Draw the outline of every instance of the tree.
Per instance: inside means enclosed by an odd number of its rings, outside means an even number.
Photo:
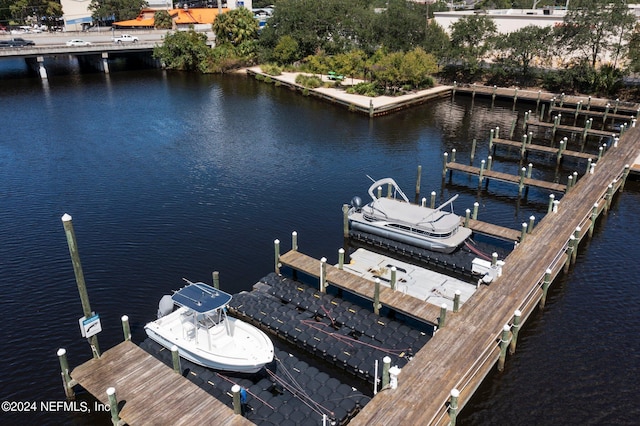
[[[640,72],[640,24],[636,24],[633,32],[630,37],[629,41],[628,50],[628,56],[629,62],[628,67],[631,72],[636,73]]]
[[[498,39],[495,46],[499,51],[498,56],[503,65],[512,68],[517,68],[522,78],[522,82],[526,83],[531,77],[530,73],[531,63],[534,59],[538,58],[544,60],[549,55],[549,51],[553,40],[553,31],[551,27],[541,27],[533,25],[529,25]]]
[[[425,41],[426,19],[426,6],[411,1],[403,0],[388,0],[385,10],[375,15],[374,28],[374,38],[377,46],[383,46],[390,51],[399,51],[406,52],[420,45]]]
[[[473,15],[460,19],[451,25],[451,41],[453,58],[459,59],[461,63],[467,70],[471,77],[479,71],[479,63],[492,48],[494,38],[497,32],[496,26],[492,19],[484,15]]]
[[[370,26],[373,19],[373,11],[367,0],[279,0],[272,16],[263,30],[260,37],[261,44],[272,50],[283,36],[290,35],[299,45],[299,59],[312,55],[321,49],[330,55],[350,50],[358,47],[362,44],[368,45],[370,38],[371,30]]]
[[[426,81],[430,81],[431,79],[430,75],[438,71],[438,66],[434,56],[425,52],[423,49],[419,47],[408,52],[404,55],[400,64],[400,74],[402,82],[411,84],[415,90],[422,87]]]
[[[191,29],[188,31],[179,31],[172,33],[168,33],[164,38],[163,44],[154,48],[153,56],[162,62],[164,67],[168,69],[187,71],[202,71],[201,64],[205,63],[207,56],[211,54],[211,48],[206,44],[207,36],[203,33],[198,33]]]
[[[297,41],[290,36],[286,35],[281,37],[278,43],[273,50],[273,58],[278,64],[282,65],[290,63],[298,56],[299,47]]]
[[[257,39],[258,35],[259,25],[254,17],[252,12],[243,7],[241,7],[217,16],[212,25],[212,29],[216,36],[216,45],[228,43],[234,46],[238,46],[245,42]]]
[[[636,20],[625,2],[621,0],[576,0],[571,6],[564,19],[563,24],[559,31],[559,44],[567,52],[575,53],[578,59],[583,58],[587,59],[593,69],[597,63],[607,52],[615,56],[613,63],[617,62],[618,56],[622,53],[626,38],[630,33]]]
[[[171,29],[173,26],[173,21],[167,10],[162,10],[154,12],[154,24],[155,28],[160,29]]]
[[[135,19],[139,14],[142,9],[148,6],[148,3],[144,0],[91,0],[88,8],[92,13],[92,17],[97,21],[117,21]]]
[[[0,7],[2,7],[2,11],[0,15],[8,18],[10,17],[21,23],[31,23],[33,24],[43,22],[48,25],[50,20],[62,17],[62,8],[60,3],[56,1],[42,0],[18,0],[16,1],[0,1]]]

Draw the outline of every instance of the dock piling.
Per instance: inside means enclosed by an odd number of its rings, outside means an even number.
[[[592,206],[592,211],[590,224],[588,232],[590,239],[593,235],[594,230],[596,221],[598,216],[598,203],[594,203],[593,208]]]
[[[292,251],[298,251],[298,247],[297,232],[295,231],[293,231],[291,235],[292,239]]]
[[[457,389],[451,389],[450,396],[449,413],[450,421],[449,426],[456,426],[458,407],[458,401],[460,393]]]
[[[542,294],[541,298],[539,302],[539,308],[542,309],[544,308],[549,287],[551,282],[551,278],[552,270],[548,268],[545,272],[545,273],[542,285]]]
[[[346,238],[349,236],[349,224],[348,217],[349,205],[347,204],[343,204],[342,208],[343,216],[343,237]]]
[[[326,265],[327,261],[326,257],[322,257],[320,260],[320,281],[319,283],[320,289],[319,289],[321,293],[325,293],[326,291]]]
[[[478,185],[480,187],[481,187],[483,179],[483,176],[485,168],[485,160],[482,160],[481,163],[478,180],[479,180]]]
[[[505,324],[502,331],[502,335],[500,341],[500,352],[498,364],[498,371],[503,371],[505,363],[506,358],[507,348],[509,345],[510,326],[507,324]]]
[[[175,373],[180,374],[181,374],[181,365],[178,347],[174,344],[171,348],[172,360],[173,369]]]
[[[67,400],[75,400],[75,394],[73,388],[75,383],[70,376],[69,371],[69,367],[67,358],[66,353],[66,349],[60,348],[57,352],[57,357],[58,355],[61,371],[61,375],[66,396]]]
[[[274,240],[274,248],[275,272],[276,274],[280,274],[280,269],[279,271],[280,263],[280,243],[279,239],[275,239],[277,240]]]
[[[373,310],[376,315],[379,315],[380,301],[380,279],[376,277],[374,284],[374,297]]]
[[[574,242],[574,249],[572,253],[571,263],[575,264],[577,257],[578,246],[580,241],[581,227],[577,226],[575,230],[573,235],[575,239]]]
[[[212,276],[213,284],[214,288],[218,289],[220,288],[219,271],[214,271],[212,272]]]
[[[397,277],[397,270],[396,266],[392,266],[391,268],[391,272],[390,285],[391,289],[395,291],[396,287]]]
[[[415,199],[418,200],[420,196],[421,177],[422,167],[421,165],[418,165],[417,170],[417,174],[415,192]]]
[[[234,413],[237,415],[242,414],[241,400],[240,393],[241,389],[240,385],[236,384],[234,384],[231,389],[233,399],[233,403]]]
[[[446,318],[447,304],[443,303],[440,310],[440,315],[438,319],[438,330],[443,328],[445,326],[446,322]]]
[[[520,170],[519,190],[518,194],[521,195],[524,188],[524,184],[526,169],[525,167],[522,167]]]
[[[489,145],[489,151],[490,153],[493,147],[493,140],[495,136],[495,132],[494,129],[492,129],[490,130]],[[475,139],[474,140],[475,142]]]
[[[474,202],[473,209],[472,219],[475,220],[477,220],[479,205],[479,203],[478,202]]]
[[[555,195],[554,194],[550,194],[549,197],[549,201],[547,213],[548,214],[552,212],[554,200],[555,199]]]
[[[77,244],[72,221],[72,216],[66,213],[61,218],[65,232],[74,270],[74,272],[83,310],[84,316],[88,319],[93,313],[90,304],[85,282]],[[92,350],[93,358],[100,358],[100,351],[98,343],[97,335],[92,335],[88,340]]]
[[[435,190],[434,192],[433,190],[430,195],[431,195],[430,200],[430,208],[433,209],[435,208],[436,194]]]
[[[450,161],[454,163],[456,162],[456,153],[457,151],[454,147],[451,151],[451,159]]]
[[[108,397],[110,410],[111,414],[111,419],[114,426],[118,426],[121,424],[121,420],[119,417],[119,411],[115,387],[109,387],[106,391]]]
[[[381,390],[384,389],[389,386],[390,376],[389,370],[390,370],[391,359],[389,356],[385,356],[383,359],[382,379],[381,382]]]
[[[460,299],[461,295],[461,291],[460,290],[456,290],[454,294],[453,311],[455,313],[457,313],[459,311]]]
[[[623,192],[624,191],[624,187],[628,176],[630,172],[630,166],[631,165],[627,164],[624,166],[624,170],[621,184],[619,188],[619,192]]]
[[[526,222],[523,222],[521,226],[521,232],[520,241],[521,243],[525,241],[525,239],[527,232],[527,228],[528,226]]]
[[[473,164],[474,159],[475,155],[476,148],[477,142],[476,138],[473,138],[472,143],[470,157],[470,164]]]
[[[487,159],[487,163],[486,168],[487,171],[491,171],[492,165],[492,157],[490,154]]]
[[[519,332],[521,316],[521,311],[517,309],[514,313],[513,322],[511,329],[512,336],[509,348],[509,353],[514,354],[516,350],[518,333]]]
[[[338,255],[339,261],[338,268],[341,270],[343,270],[344,264],[345,250],[342,248],[341,247],[338,251]]]
[[[609,184],[605,195],[605,204],[604,213],[607,214],[612,202],[613,194],[613,184]]]
[[[468,228],[469,227],[469,223],[471,212],[471,210],[467,208],[465,211],[465,216],[464,227]]]
[[[564,267],[564,271],[566,274],[569,270],[569,269],[575,248],[575,244],[576,240],[573,234],[569,236],[569,240],[567,246],[566,256],[567,256]]]
[[[126,314],[121,317],[122,326],[123,328],[124,340],[131,340],[131,335],[129,322],[129,318]]]
[[[528,232],[531,233],[532,233],[534,228],[535,218],[534,214],[529,217]]]
[[[446,151],[443,155],[443,169],[442,174],[443,180],[446,176],[447,168],[448,154]]]

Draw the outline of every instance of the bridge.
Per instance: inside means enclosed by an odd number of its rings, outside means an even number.
[[[24,58],[27,63],[38,72],[42,79],[48,79],[45,63],[45,58],[48,57],[67,55],[77,56],[79,60],[89,64],[105,73],[109,73],[109,68],[108,61],[111,56],[130,53],[138,53],[145,54],[149,57],[154,48],[161,43],[158,41],[141,41],[136,43],[119,44],[113,43],[106,43],[94,44],[86,46],[70,46],[55,44],[50,45],[30,46],[0,49],[0,59],[17,58]]]

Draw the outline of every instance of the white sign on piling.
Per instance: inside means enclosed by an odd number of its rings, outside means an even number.
[[[97,334],[102,331],[101,326],[100,319],[98,314],[94,314],[88,318],[84,316],[80,318],[79,317],[79,321],[82,337],[89,338]]]

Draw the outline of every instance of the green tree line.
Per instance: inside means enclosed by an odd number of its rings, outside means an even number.
[[[635,17],[622,0],[573,0],[561,26],[553,27],[528,26],[508,34],[498,34],[495,23],[488,15],[479,13],[460,19],[446,32],[432,18],[435,11],[447,10],[443,1],[427,5],[404,0],[276,0],[274,13],[263,30],[259,31],[251,12],[239,8],[218,17],[212,26],[217,39],[214,50],[206,45],[206,41],[193,35],[175,33],[165,38],[165,45],[157,49],[156,54],[168,68],[214,72],[222,72],[242,66],[265,64],[323,74],[332,71],[351,77],[357,77],[374,84],[377,92],[393,93],[405,89],[432,85],[434,75],[442,80],[524,86],[542,86],[552,91],[583,92],[607,95],[615,94],[620,88],[623,76],[640,71],[640,28]],[[499,1],[486,2],[482,4],[503,6]]]

